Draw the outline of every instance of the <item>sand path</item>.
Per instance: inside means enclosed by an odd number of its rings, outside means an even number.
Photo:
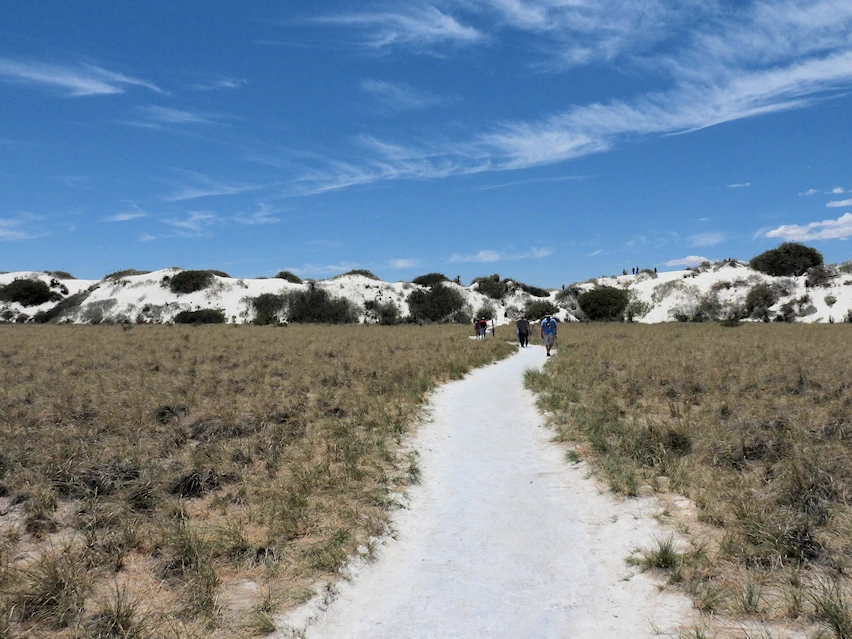
[[[552,442],[531,394],[523,388],[523,372],[544,363],[544,348],[530,347],[503,361],[475,371],[462,380],[442,387],[433,397],[430,420],[422,425],[412,444],[420,454],[423,484],[412,490],[410,507],[394,515],[395,538],[382,543],[377,561],[356,570],[352,579],[343,583],[327,610],[316,612],[303,631],[307,639],[511,638],[650,637],[673,632],[680,623],[689,622],[690,603],[685,597],[657,588],[659,582],[626,566],[624,559],[632,549],[668,535],[650,516],[655,505],[649,500],[619,501],[601,492],[582,464],[571,466],[564,461],[564,450]],[[304,627],[305,610],[288,618],[293,627]]]

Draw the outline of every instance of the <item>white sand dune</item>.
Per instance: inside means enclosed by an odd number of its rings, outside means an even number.
[[[424,482],[412,491],[410,507],[395,516],[396,540],[389,539],[381,546],[377,562],[364,566],[353,579],[339,585],[339,594],[325,612],[310,604],[281,621],[289,627],[277,636],[304,636],[310,639],[520,638],[653,637],[690,621],[691,604],[683,595],[659,589],[649,575],[637,574],[624,563],[631,550],[669,534],[650,518],[653,502],[641,499],[621,501],[600,493],[595,482],[587,478],[583,463],[572,468],[564,461],[562,448],[552,442],[531,394],[523,388],[523,372],[544,362],[544,348],[531,347],[504,361],[476,371],[460,381],[446,385],[435,394],[431,407],[432,419],[421,427],[412,445],[419,453]]]

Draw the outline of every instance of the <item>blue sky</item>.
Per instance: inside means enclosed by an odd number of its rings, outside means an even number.
[[[284,268],[317,279],[363,267],[390,281],[438,271],[464,279],[493,272],[550,287],[639,266],[677,269],[700,259],[748,258],[785,240],[804,241],[834,263],[852,258],[846,239],[852,235],[852,4],[847,0],[491,0],[267,2],[137,3],[8,0],[0,8],[0,271],[65,269],[82,278],[98,278],[118,269],[217,268],[242,277],[271,275]]]

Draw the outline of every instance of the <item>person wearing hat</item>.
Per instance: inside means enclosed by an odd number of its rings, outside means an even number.
[[[529,335],[530,327],[529,322],[525,314],[517,322],[518,339],[521,347],[527,347],[529,343]]]
[[[548,314],[547,314],[541,324],[541,336],[544,342],[546,349],[546,355],[551,357],[551,349],[555,343],[557,332],[557,321]]]

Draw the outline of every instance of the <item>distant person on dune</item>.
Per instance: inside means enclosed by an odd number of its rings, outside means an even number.
[[[530,327],[528,319],[524,316],[517,321],[518,339],[521,347],[527,347],[529,342],[529,335]]]
[[[541,336],[544,342],[546,349],[546,355],[551,357],[551,350],[556,341],[557,329],[557,321],[548,314],[541,323]]]

